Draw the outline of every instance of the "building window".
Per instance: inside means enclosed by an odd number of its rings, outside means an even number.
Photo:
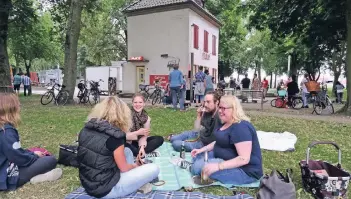
[[[212,55],[216,55],[217,54],[216,50],[217,48],[216,49],[217,44],[215,43],[217,43],[217,39],[215,35],[212,35]]]
[[[194,33],[193,42],[194,42],[193,44],[195,49],[198,49],[199,47],[199,43],[198,45],[199,41],[198,43],[199,39],[199,28],[198,26],[194,24],[193,26],[194,28]]]
[[[205,29],[204,34],[204,52],[208,53],[208,33]]]

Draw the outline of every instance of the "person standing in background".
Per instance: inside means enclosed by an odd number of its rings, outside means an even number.
[[[254,76],[252,86],[252,90],[259,90],[260,88],[260,82],[257,76],[257,74],[254,74]],[[259,93],[255,92],[251,95],[253,95],[253,98],[257,99],[258,98],[258,94]]]
[[[304,74],[304,77],[300,84],[300,85],[302,88],[302,94],[303,104],[303,108],[309,108],[308,106],[307,97],[309,94],[309,93],[305,84],[306,83],[309,81],[308,74]]]
[[[264,100],[267,94],[269,84],[267,79],[265,77],[262,82],[263,96],[263,98]]]
[[[172,98],[172,102],[174,110],[177,110],[177,105],[178,97],[179,95],[179,99],[180,109],[182,111],[184,111],[184,99],[185,98],[181,97],[181,88],[183,81],[183,76],[182,72],[178,70],[179,68],[179,66],[174,66],[173,70],[169,75],[169,81]]]
[[[31,80],[27,75],[27,73],[23,75],[22,78],[22,82],[24,86],[24,96],[27,96],[27,89],[28,91],[28,95],[29,95],[32,93],[30,92],[31,88]]]
[[[246,101],[248,100],[247,93],[246,91],[245,93],[245,90],[249,90],[250,84],[251,82],[249,78],[248,79],[248,74],[245,74],[245,78],[244,79],[243,78],[241,82],[242,86],[242,102]]]
[[[209,76],[209,72],[210,71],[206,70],[205,71],[206,76],[204,81],[205,87],[205,95],[210,91],[214,91],[214,88],[212,78],[213,78],[210,74]]]
[[[205,92],[205,88],[204,81],[206,76],[204,72],[203,71],[203,67],[201,66],[199,66],[199,70],[195,75],[195,89],[194,93],[196,102],[196,107],[200,106],[202,103],[204,96]]]
[[[22,78],[20,74],[21,73],[19,73],[15,75],[14,78],[13,83],[14,87],[14,91],[15,91],[17,95],[19,95],[20,87],[20,86],[22,82]]]

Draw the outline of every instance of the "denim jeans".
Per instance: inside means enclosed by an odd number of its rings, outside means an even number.
[[[170,140],[174,149],[174,150],[179,152],[181,149],[182,142],[186,140],[195,139],[199,136],[199,133],[195,131],[186,131],[182,133],[177,135],[172,136]],[[185,142],[184,144],[185,150],[186,152],[190,152],[194,149],[199,149],[203,147],[204,146],[202,142],[199,139],[198,141],[192,142]]]
[[[126,172],[120,174],[120,178],[118,182],[112,189],[109,194],[102,198],[105,199],[112,199],[120,197],[124,197],[136,191],[142,186],[150,182],[158,177],[159,171],[159,167],[155,164],[149,163],[151,164],[146,164],[138,167]],[[125,148],[124,153],[128,164],[132,164],[134,163],[134,159],[132,151],[128,148]]]
[[[307,98],[309,94],[310,93],[307,93],[303,92],[302,95],[303,102],[303,106],[308,106],[307,99]]]
[[[183,92],[181,91],[180,86],[178,87],[171,87],[172,102],[174,109],[177,109],[177,100],[179,96],[179,102],[181,111],[182,110],[184,110],[184,101],[185,101]]]
[[[210,177],[211,179],[219,181],[224,184],[231,184],[235,185],[248,184],[257,181],[257,179],[247,175],[242,169],[238,168],[233,168],[231,169],[226,169],[212,173]],[[204,153],[202,153],[193,158],[193,164],[191,168],[191,171],[193,175],[201,175],[201,172],[206,163],[205,162],[204,157]],[[224,161],[223,159],[215,158],[214,155],[213,151],[209,151],[211,152],[208,152],[208,163],[219,163]]]

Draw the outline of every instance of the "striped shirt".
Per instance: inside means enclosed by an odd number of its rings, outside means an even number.
[[[31,85],[31,81],[29,77],[24,75],[23,77],[22,75],[22,82],[24,86],[28,86]]]

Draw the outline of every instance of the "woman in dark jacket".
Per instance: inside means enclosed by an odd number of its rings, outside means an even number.
[[[0,191],[4,191],[13,190],[21,186],[30,181],[33,184],[41,182],[58,180],[61,176],[63,171],[59,168],[55,169],[57,162],[54,156],[44,156],[44,154],[38,151],[32,152],[25,149],[21,148],[20,138],[17,129],[16,129],[20,121],[20,104],[16,95],[7,93],[0,93],[0,167]]]
[[[136,191],[146,184],[157,178],[159,171],[158,165],[152,164],[141,165],[135,164],[132,152],[129,148],[125,148],[126,138],[126,132],[130,129],[131,123],[131,113],[129,108],[123,101],[116,97],[108,97],[100,103],[95,106],[89,116],[88,121],[80,132],[78,141],[79,143],[77,158],[79,165],[79,174],[80,180],[87,193],[92,196],[99,198],[114,198],[123,197]]]

